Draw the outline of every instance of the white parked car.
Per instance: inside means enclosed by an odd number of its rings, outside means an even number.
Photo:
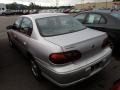
[[[61,13],[41,13],[39,14],[23,15],[16,20],[14,24],[7,27],[8,31],[7,32],[10,45],[19,47],[21,51],[23,51],[25,55],[29,57],[29,59],[31,62],[31,67],[33,74],[36,78],[37,79],[39,79],[41,74],[54,83],[58,85],[63,87],[71,85],[84,80],[90,77],[101,70],[106,66],[109,64],[112,50],[109,46],[109,40],[107,37],[106,33],[94,30],[87,28],[84,26],[78,21],[73,17],[69,15]]]
[[[6,10],[6,5],[2,3],[0,3],[0,15],[4,15],[3,14]]]

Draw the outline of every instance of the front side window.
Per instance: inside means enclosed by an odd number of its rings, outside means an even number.
[[[105,24],[105,20],[101,15],[97,14],[89,14],[89,15],[86,21],[87,24]]]
[[[32,32],[29,30],[32,30],[33,24],[32,26],[32,21],[28,18],[24,18],[21,24],[20,31],[21,32],[28,35],[28,32]]]
[[[65,34],[74,32],[79,31],[85,29],[85,25],[84,27],[81,23],[71,16],[57,16],[53,17],[41,18],[36,19],[36,21],[39,31],[42,36],[48,36],[46,37],[50,36],[53,36]]]
[[[119,19],[120,19],[120,14],[118,13],[112,13],[111,15],[116,18]]]

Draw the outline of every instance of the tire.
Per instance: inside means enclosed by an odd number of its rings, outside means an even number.
[[[35,78],[35,79],[39,81],[42,77],[41,72],[39,68],[34,59],[31,59],[30,62],[31,66],[31,70],[33,75]]]
[[[15,45],[10,38],[10,36],[8,36],[9,43],[10,47],[14,48],[15,46]]]

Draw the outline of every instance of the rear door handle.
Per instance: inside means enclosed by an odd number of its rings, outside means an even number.
[[[24,42],[23,41],[23,45],[26,45],[28,43]]]

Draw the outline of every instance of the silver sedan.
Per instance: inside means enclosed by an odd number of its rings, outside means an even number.
[[[63,87],[71,85],[84,80],[90,77],[98,72],[108,65],[110,61],[111,52],[112,52],[111,48],[109,46],[110,43],[108,38],[107,37],[106,33],[98,31],[93,30],[85,27],[81,23],[71,16],[66,14],[58,13],[39,13],[41,14],[27,15],[21,16],[16,20],[14,24],[7,27],[8,31],[7,31],[9,42],[9,44],[13,47],[19,47],[20,50],[27,56],[31,63],[31,67],[33,74],[35,78],[40,80],[42,74],[44,76],[51,81],[56,84]]]

